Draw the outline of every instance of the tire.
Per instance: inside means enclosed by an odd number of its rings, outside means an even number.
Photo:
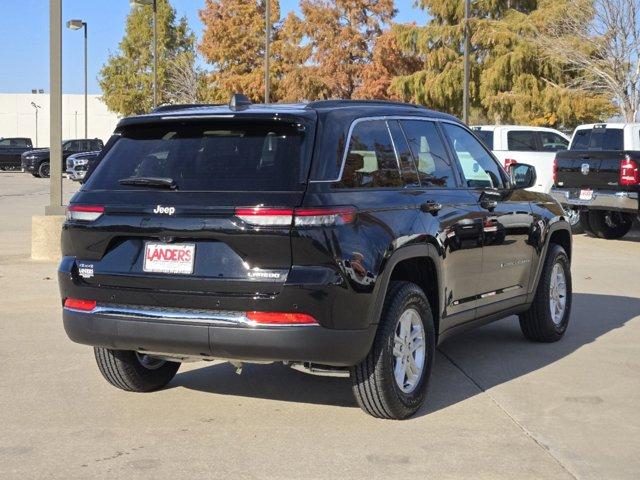
[[[372,347],[366,358],[358,365],[351,367],[350,374],[354,395],[360,407],[366,412],[374,417],[386,419],[404,419],[412,415],[423,405],[435,355],[435,332],[432,314],[428,301],[422,289],[410,282],[391,282],[386,295],[383,311]],[[410,355],[419,369],[418,375],[411,371],[413,378],[409,378],[404,368],[403,355],[406,343],[400,344],[395,341],[396,333],[400,334],[401,319],[405,325],[408,319],[410,326],[406,332],[417,335],[422,331],[422,349],[418,347],[404,357],[405,362]],[[396,379],[396,368],[401,376],[402,387]],[[397,351],[399,358],[394,355]]]
[[[529,309],[518,317],[522,332],[527,339],[537,342],[555,342],[561,339],[567,328],[571,313],[572,289],[570,262],[564,249],[556,244],[550,244],[533,303]],[[552,300],[558,300],[553,298],[552,283],[556,267],[562,270],[565,282],[564,301],[564,308],[561,314],[552,315],[553,305]],[[561,293],[556,287],[555,291],[562,297]]]
[[[41,162],[38,167],[38,176],[41,178],[49,178],[50,172],[50,166],[49,162]]]
[[[40,178],[40,175],[36,172],[32,172],[32,176],[36,178]]]
[[[571,227],[572,234],[581,234],[585,232],[584,228],[581,221],[582,215],[582,211],[575,209],[569,208],[565,210]]]
[[[160,360],[138,354],[132,351],[120,350],[112,350],[100,347],[94,347],[94,353],[99,370],[105,379],[112,385],[125,391],[140,392],[148,392],[160,389],[167,385],[175,375],[181,363]]]
[[[628,233],[632,226],[633,222],[633,215],[625,213],[613,211],[593,210],[589,212],[589,221],[591,229],[597,237],[607,239],[617,239],[621,238]]]
[[[589,212],[586,210],[584,210],[580,212],[579,219],[579,224],[584,233],[585,233],[592,236],[596,235],[592,231],[589,219]],[[572,230],[573,232],[573,227]]]

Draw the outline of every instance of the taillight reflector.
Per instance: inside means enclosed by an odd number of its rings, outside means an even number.
[[[70,220],[87,221],[94,221],[98,219],[104,212],[104,206],[86,205],[68,205],[66,213],[66,218]]]
[[[554,186],[557,182],[557,180],[558,166],[557,159],[558,158],[554,157],[553,164],[552,177]]]
[[[620,164],[619,177],[619,181],[620,185],[635,185],[640,184],[640,173],[637,162],[636,162],[627,156],[626,158],[622,160]]]
[[[64,307],[71,309],[85,311],[91,311],[96,308],[97,302],[93,300],[85,300],[79,299],[67,298],[64,303]]]
[[[255,207],[253,208],[235,208],[235,216],[248,224],[258,226],[290,226],[293,224],[299,227],[305,227],[339,225],[355,221],[356,209],[353,207],[329,207],[289,209],[283,208]]]
[[[264,312],[252,311],[250,312],[246,312],[247,319],[260,325],[309,325],[317,324],[317,322],[313,316],[307,314],[301,313]]]

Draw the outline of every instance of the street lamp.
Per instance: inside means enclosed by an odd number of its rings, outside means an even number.
[[[87,23],[81,20],[77,19],[67,21],[67,28],[74,30],[84,29],[84,104],[85,126],[85,138],[88,138],[88,95],[87,88],[88,90],[87,71]]]
[[[153,9],[153,58],[154,62],[153,69],[153,107],[155,108],[157,105],[157,70],[158,72],[157,63],[157,0],[130,0],[130,7],[136,7],[148,5],[152,5]]]
[[[38,111],[41,107],[41,106],[32,101],[30,106],[34,107],[35,111],[35,147],[38,147]]]
[[[265,0],[265,68],[265,104],[268,104],[270,99],[270,50],[271,25],[270,18],[270,0]]]
[[[471,0],[465,0],[464,34],[464,76],[463,99],[463,120],[465,124],[468,124],[469,118],[470,75],[470,35],[469,22],[471,6]]]

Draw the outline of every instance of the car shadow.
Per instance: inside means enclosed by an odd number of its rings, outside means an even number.
[[[578,293],[573,296],[572,314],[568,330],[563,339],[557,343],[544,344],[529,342],[522,336],[516,317],[510,317],[460,335],[445,342],[438,349],[426,404],[415,416],[426,415],[463,401],[484,391],[552,364],[611,331],[621,327],[640,313],[640,299],[629,297]],[[343,407],[358,407],[351,393],[350,379],[314,376],[295,371],[281,364],[245,365],[240,376],[230,364],[222,363],[178,374],[167,388],[181,387],[209,393],[302,403],[329,405]]]

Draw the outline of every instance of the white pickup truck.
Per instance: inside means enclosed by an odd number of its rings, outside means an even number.
[[[556,152],[567,149],[570,141],[568,136],[552,128],[502,125],[484,125],[471,127],[474,132],[496,156],[506,168],[512,163],[522,163],[532,165],[536,170],[537,179],[535,185],[528,190],[549,193],[554,181],[554,160]]]

